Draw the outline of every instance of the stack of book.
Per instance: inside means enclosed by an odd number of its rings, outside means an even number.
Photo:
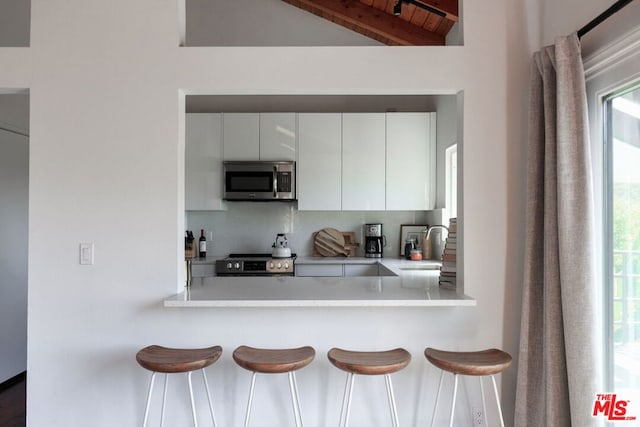
[[[439,285],[444,288],[456,290],[456,261],[457,239],[457,218],[451,218],[449,224],[448,230],[449,229],[444,248],[442,258],[442,264],[440,271]]]

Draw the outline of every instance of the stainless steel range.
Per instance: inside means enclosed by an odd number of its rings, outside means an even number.
[[[275,258],[268,254],[230,254],[227,258],[216,261],[215,269],[218,276],[293,276],[295,269],[295,254],[288,258]]]

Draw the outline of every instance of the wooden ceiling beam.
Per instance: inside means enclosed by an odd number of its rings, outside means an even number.
[[[445,45],[445,37],[418,27],[385,12],[364,4],[357,0],[282,0],[287,3],[312,13],[323,18],[389,45],[419,46],[430,45]]]
[[[459,12],[458,0],[415,0],[429,6],[446,14],[445,18],[455,22],[458,22]]]

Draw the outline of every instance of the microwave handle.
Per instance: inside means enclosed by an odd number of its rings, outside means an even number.
[[[273,166],[273,197],[276,198],[277,198],[278,189],[277,188],[277,166]]]

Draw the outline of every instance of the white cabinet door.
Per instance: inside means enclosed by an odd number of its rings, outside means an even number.
[[[429,210],[434,208],[435,196],[435,113],[386,113],[386,210]]]
[[[342,140],[342,210],[356,210],[360,211],[373,210],[385,211],[385,113],[343,113]]]
[[[259,160],[259,113],[223,113],[223,122],[224,160]]]
[[[201,264],[192,264],[192,278],[201,277],[210,277],[215,276],[215,264],[211,263],[205,263]]]
[[[298,277],[364,277],[362,276],[374,277],[379,275],[379,268],[377,263],[371,264],[353,264],[347,263],[345,264],[296,264],[295,269],[295,275]]]
[[[298,160],[297,166],[298,210],[341,210],[341,147],[342,129],[340,113],[299,113],[298,118]]]
[[[343,264],[304,264],[300,265],[296,264],[295,269],[295,276],[300,277],[343,277]]]
[[[220,210],[225,208],[223,200],[222,141],[222,123],[221,114],[194,114],[186,114],[185,133],[185,210]]]
[[[260,113],[259,118],[259,156],[260,160],[272,160],[279,161],[283,160],[296,161],[296,113]]]

